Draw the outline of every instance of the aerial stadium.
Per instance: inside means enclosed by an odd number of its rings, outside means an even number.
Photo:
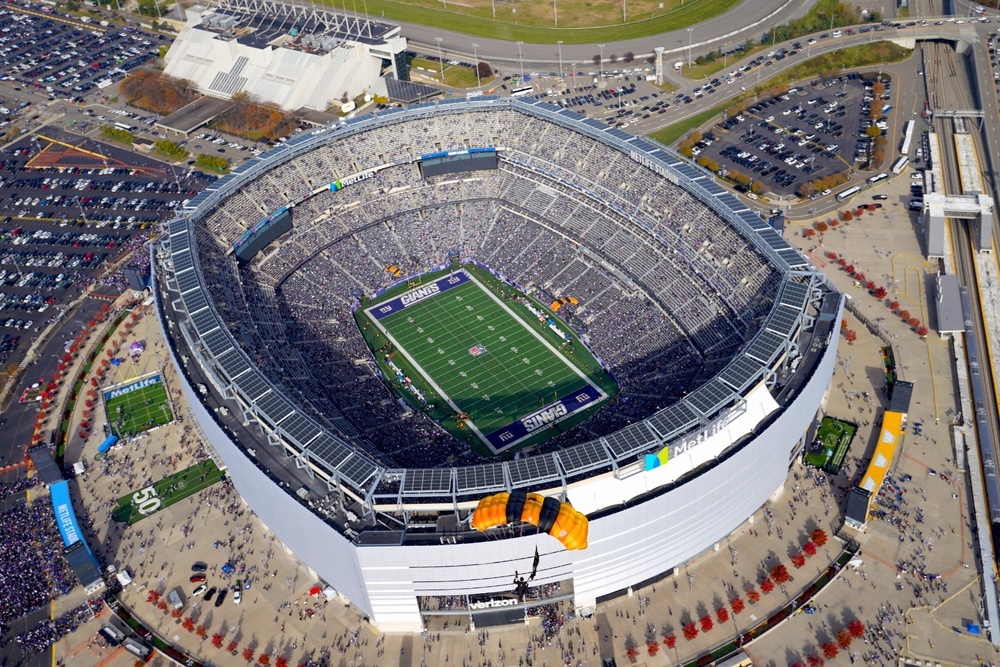
[[[523,621],[534,605],[567,599],[583,614],[607,598],[666,575],[714,547],[779,491],[824,398],[833,373],[843,298],[764,219],[714,182],[713,175],[656,144],[538,100],[482,97],[391,109],[297,136],[213,184],[170,221],[153,252],[158,313],[198,427],[217,452],[245,501],[294,554],[384,630],[419,631],[433,615],[458,615],[478,625]]]

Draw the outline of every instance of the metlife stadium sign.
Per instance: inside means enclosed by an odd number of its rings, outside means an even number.
[[[104,397],[106,401],[115,398],[124,394],[130,393],[152,385],[161,383],[162,379],[160,375],[156,375],[138,381],[133,383],[115,388],[108,391],[104,392]]]

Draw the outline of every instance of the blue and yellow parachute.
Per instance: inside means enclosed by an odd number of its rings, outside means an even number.
[[[516,490],[512,493],[503,492],[488,496],[480,500],[472,516],[472,527],[482,532],[497,526],[523,522],[537,526],[539,531],[551,535],[557,539],[569,550],[587,549],[589,524],[587,517],[568,504],[551,497],[544,497],[536,493],[528,493],[522,490]]]

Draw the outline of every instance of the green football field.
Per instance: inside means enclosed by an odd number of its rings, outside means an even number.
[[[459,271],[470,279],[437,294],[437,284],[443,284],[447,277],[429,281],[394,299],[381,299],[364,309],[368,317],[363,329],[373,325],[388,344],[375,354],[395,389],[413,403],[420,404],[410,386],[426,391],[424,409],[443,424],[440,408],[458,417],[456,425],[495,453],[525,442],[557,422],[562,422],[599,404],[608,398],[606,373],[562,322],[553,318],[553,323],[567,335],[562,338],[530,310],[529,306],[551,318],[551,314],[504,283],[494,283],[491,288],[478,279],[489,280],[481,272]],[[395,365],[411,382],[399,381],[389,363]],[[376,313],[393,305],[399,310],[376,317]],[[409,297],[419,300],[401,305]]]
[[[121,438],[172,422],[173,416],[165,384],[161,381],[105,400],[107,416],[113,432]]]
[[[132,524],[204,489],[221,480],[225,474],[212,460],[208,459],[158,481],[149,486],[124,496],[119,499],[113,512],[112,517],[115,521]]]
[[[805,456],[806,463],[826,471],[838,475],[857,429],[856,425],[828,416],[823,419],[817,432],[816,441],[809,449]]]

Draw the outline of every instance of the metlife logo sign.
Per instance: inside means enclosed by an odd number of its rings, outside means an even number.
[[[105,400],[109,400],[120,396],[129,393],[136,391],[148,386],[161,383],[163,379],[158,375],[156,375],[125,386],[119,387],[104,393]]]

